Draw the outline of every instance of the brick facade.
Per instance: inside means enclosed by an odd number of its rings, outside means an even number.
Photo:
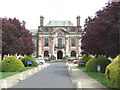
[[[71,49],[71,37],[69,37],[69,53]]]
[[[41,49],[40,51],[39,49],[39,55],[36,56],[43,56],[41,57],[45,59],[48,57],[44,57],[44,52],[47,51],[49,52],[48,59],[52,58],[51,57],[51,56],[55,57],[56,61],[60,55],[62,56],[62,59],[66,57],[66,56],[70,58],[70,59],[77,58],[79,57],[77,56],[81,56],[77,54],[80,54],[79,47],[80,49],[80,45],[77,44],[79,44],[78,42],[79,36],[80,38],[82,34],[81,27],[79,25],[80,23],[78,19],[77,21],[78,22],[77,26],[73,26],[73,24],[69,21],[50,21],[49,24],[48,24],[45,26],[43,26],[43,21],[44,17],[40,17],[41,20],[40,21],[41,25],[39,26],[38,27],[38,36],[42,37],[41,38],[40,40],[42,40],[37,44],[41,44],[37,46],[41,46],[40,50]],[[75,46],[71,46],[71,38],[75,38],[76,40],[76,48]],[[48,40],[49,46],[44,46],[44,38],[47,37],[48,37]],[[70,55],[72,51],[75,51],[76,53],[76,55],[74,57]],[[60,44],[61,46],[58,45],[58,41],[60,37],[62,39],[62,43]],[[59,52],[61,53],[59,56],[58,53]],[[81,18],[78,17],[79,20]],[[59,25],[61,26],[58,26]],[[38,54],[38,51],[37,52]]]
[[[42,53],[43,53],[44,41],[44,37],[42,37]]]
[[[76,38],[76,50],[78,54],[78,35]]]
[[[51,37],[49,37],[49,52],[51,52]]]

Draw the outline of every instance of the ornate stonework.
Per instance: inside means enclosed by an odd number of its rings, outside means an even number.
[[[69,21],[51,21],[45,26],[43,26],[43,23],[44,22],[41,22],[45,18],[41,18],[43,19],[39,21],[42,23],[39,27],[38,26],[38,31],[36,40],[38,40],[38,45],[37,52],[36,52],[38,56],[35,57],[39,57],[40,56],[42,58],[51,60],[49,59],[75,59],[79,58],[80,55],[81,57],[81,39],[83,31],[81,30],[81,26],[78,26],[81,23],[77,20],[77,21],[79,24],[77,24],[77,26],[73,26],[73,24]],[[81,19],[79,18],[78,18],[79,20]]]

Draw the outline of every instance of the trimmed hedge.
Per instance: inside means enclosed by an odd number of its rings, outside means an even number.
[[[79,62],[83,62],[87,63],[88,61],[89,60],[93,57],[89,55],[89,56],[84,55],[84,56],[81,57],[78,62],[78,66],[80,66],[80,67],[84,65],[80,65]]]
[[[106,67],[106,71],[105,74],[107,83],[109,88],[115,88],[120,89],[120,53],[114,60],[113,62]]]
[[[86,71],[89,72],[97,72],[97,66],[100,65],[101,67],[101,72],[104,73],[107,65],[111,63],[111,61],[107,58],[104,56],[98,56],[97,58],[95,57],[91,58],[86,64]]]
[[[27,63],[27,61],[33,61],[33,67],[34,66],[38,66],[38,64],[36,60],[30,55],[31,56],[25,56],[24,58],[20,59],[22,61],[26,68],[28,66]],[[31,66],[32,66],[32,65],[28,65]]]
[[[23,71],[25,67],[24,66],[24,65],[20,60],[13,56],[9,56],[11,57],[8,57],[1,61],[2,71],[5,72],[16,72]]]

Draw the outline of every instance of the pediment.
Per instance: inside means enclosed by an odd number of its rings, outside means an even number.
[[[62,28],[56,28],[50,33],[55,34],[57,33],[58,35],[62,35],[70,33],[66,30],[68,29]]]

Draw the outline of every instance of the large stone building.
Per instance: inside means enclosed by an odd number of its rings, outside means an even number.
[[[43,25],[44,19],[44,18],[42,15],[40,18],[40,26],[38,26],[38,30],[34,30],[33,33],[33,40],[35,44],[36,48],[36,49],[33,54],[33,56],[38,57],[40,57],[46,59],[57,59],[55,60],[60,59],[76,59],[80,57],[81,55],[81,37],[83,32],[80,25],[80,16],[79,16],[75,19],[77,19],[77,26],[73,26],[73,22],[72,24],[71,21],[51,21],[45,26]]]

